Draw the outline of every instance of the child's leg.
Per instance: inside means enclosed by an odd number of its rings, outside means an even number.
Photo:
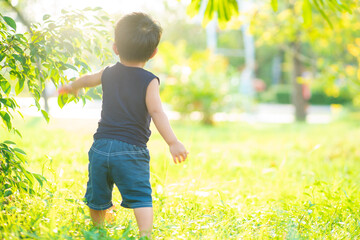
[[[141,208],[135,208],[134,211],[140,234],[140,237],[145,236],[146,236],[149,238],[151,238],[151,234],[153,225],[153,208],[151,207],[143,207]]]
[[[100,226],[104,224],[104,221],[106,221],[110,223],[114,221],[115,219],[114,214],[115,206],[112,206],[111,208],[104,210],[96,210],[89,208],[90,210],[90,215],[95,226]]]

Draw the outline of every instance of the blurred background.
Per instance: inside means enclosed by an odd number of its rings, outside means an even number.
[[[279,2],[280,6],[276,13],[268,0],[242,1],[238,3],[239,15],[233,16],[229,22],[218,21],[216,12],[213,20],[207,19],[205,13],[207,1],[202,1],[198,11],[192,11],[191,0],[127,1],[99,1],[11,0],[1,0],[0,5],[3,12],[17,20],[19,32],[24,31],[31,24],[43,21],[44,15],[49,15],[53,18],[59,17],[62,13],[88,7],[101,7],[109,16],[108,30],[111,39],[114,22],[125,14],[135,11],[143,11],[148,13],[162,25],[163,33],[158,54],[146,67],[161,77],[161,94],[171,119],[188,119],[197,120],[210,125],[217,121],[238,121],[287,123],[297,121],[306,121],[310,123],[326,123],[349,114],[356,117],[356,109],[360,105],[359,84],[360,21],[357,12],[350,14],[346,12],[336,13],[336,18],[317,12],[312,13],[310,25],[305,18],[303,3],[298,1]],[[61,111],[57,104],[57,94],[54,86],[49,81],[42,96],[47,100],[42,104],[54,118],[78,117],[99,119],[100,113],[100,97],[91,90],[87,94],[96,100],[82,108],[81,104],[70,104]],[[26,97],[18,100],[27,115],[40,115],[36,108],[30,109],[31,101],[25,90],[19,97]],[[113,55],[107,62],[99,62],[97,58],[89,58],[87,64],[95,71],[119,60]],[[111,41],[102,43],[104,48],[111,48]],[[68,75],[74,77],[79,75],[75,72],[67,71]],[[95,92],[101,92],[100,88]]]
[[[358,1],[334,0],[255,0],[251,1],[221,0],[131,0],[103,1],[87,0],[0,0],[0,116],[4,123],[0,129],[0,239],[135,239],[138,233],[132,212],[118,207],[116,224],[103,229],[93,228],[83,200],[87,179],[88,153],[101,111],[101,87],[83,90],[78,99],[65,95],[59,96],[56,89],[76,79],[80,75],[99,70],[119,60],[111,51],[115,22],[125,14],[138,10],[148,13],[161,24],[163,31],[158,53],[145,67],[161,78],[161,96],[175,132],[190,152],[188,160],[180,165],[173,164],[167,145],[158,132],[154,130],[148,145],[151,155],[151,179],[155,215],[154,224],[154,239],[360,239],[360,167],[360,151],[358,140],[360,136],[360,25]],[[119,205],[121,201],[120,193],[114,190],[114,204]]]

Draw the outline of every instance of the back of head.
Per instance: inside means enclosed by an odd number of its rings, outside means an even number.
[[[150,59],[152,55],[156,49],[159,43],[162,31],[161,27],[156,23],[147,15],[143,13],[133,13],[125,16],[118,21],[115,28],[115,42],[117,49],[119,53],[120,59],[127,61],[138,62],[144,62]]]

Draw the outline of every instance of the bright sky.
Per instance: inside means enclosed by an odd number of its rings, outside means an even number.
[[[38,0],[34,2],[32,12],[36,17],[34,18],[38,21],[41,20],[43,15],[46,14],[54,15],[55,16],[61,13],[61,9],[82,9],[86,7],[101,7],[107,12],[111,14],[122,14],[137,11],[145,11],[150,12],[155,14],[165,11],[164,2],[167,2],[171,7],[175,7],[181,3],[188,3],[192,0],[184,0],[179,2],[178,0],[100,0],[102,1],[96,0]],[[13,0],[14,3],[18,0]]]

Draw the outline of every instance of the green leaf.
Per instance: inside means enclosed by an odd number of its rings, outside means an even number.
[[[314,5],[318,11],[319,11],[322,16],[327,22],[332,29],[333,27],[333,25],[328,17],[323,10],[322,7],[320,7],[317,0],[313,1],[314,3]]]
[[[94,51],[96,56],[99,56],[101,52],[98,46],[95,46]]]
[[[18,153],[23,154],[21,155],[26,155],[26,154],[22,149],[18,148],[14,148],[13,150]]]
[[[19,111],[16,112],[22,117],[23,120],[24,118],[23,114]]]
[[[309,0],[305,0],[303,1],[302,10],[304,23],[305,27],[310,27],[312,22],[312,12],[311,5]]]
[[[63,42],[64,47],[68,50],[66,51],[69,51],[72,55],[74,52],[74,48],[71,43],[67,42]]]
[[[43,186],[43,182],[46,181],[46,178],[43,176],[39,174],[33,173],[32,174],[39,183],[41,187]]]
[[[4,189],[11,189],[12,185],[11,187],[11,184],[7,183],[5,184],[4,185]]]
[[[6,106],[12,109],[14,109],[16,106],[13,101],[9,98],[0,98],[0,102],[4,104]]]
[[[41,96],[40,90],[37,88],[33,88],[32,91],[31,91],[36,102],[38,102],[40,100]]]
[[[75,63],[80,65],[85,69],[88,71],[91,71],[91,68],[88,66],[89,65],[84,62],[77,59],[75,59]]]
[[[278,0],[271,0],[271,4],[273,11],[277,12],[278,8]]]
[[[21,139],[22,137],[22,136],[20,132],[16,129],[14,128],[13,130],[15,134],[17,134]]]
[[[78,69],[74,66],[70,64],[63,63],[63,65],[67,67],[67,68],[74,69],[72,70],[78,71]]]
[[[15,151],[15,154],[18,159],[24,163],[26,162],[26,158],[25,160],[26,154],[23,154],[19,152]]]
[[[17,61],[21,62],[22,65],[25,65],[26,64],[26,60],[24,56],[16,54],[12,54],[12,57],[16,59]]]
[[[49,118],[48,114],[45,110],[41,110],[41,112],[43,116],[47,122],[48,124],[49,122]]]
[[[0,62],[5,58],[6,54],[5,53],[1,53],[0,51]]]
[[[202,23],[203,26],[205,26],[213,19],[214,13],[214,4],[215,0],[209,0],[207,4],[207,5],[204,15]]]
[[[105,21],[109,21],[110,19],[108,16],[104,15],[100,17],[102,18],[101,19]]]
[[[218,15],[218,20],[219,26],[222,30],[223,29],[227,26],[225,25],[230,21],[233,16],[237,16],[238,14],[238,5],[236,0],[218,0],[217,3],[217,4],[214,9],[214,11],[216,11]]]
[[[68,99],[68,95],[66,94],[60,94],[58,97],[58,104],[60,108],[63,108],[66,103],[67,103]]]
[[[14,47],[15,51],[17,51],[17,52],[22,54],[23,52],[23,51],[19,46],[15,45],[13,45],[13,49]]]
[[[50,18],[51,16],[49,14],[45,14],[43,17],[43,19],[44,21]]]
[[[49,29],[52,30],[56,28],[58,26],[56,24],[52,23],[51,22],[48,26]]]
[[[16,70],[16,63],[14,59],[10,58],[9,60],[8,58],[8,66],[15,70]]]
[[[11,90],[11,86],[9,82],[5,79],[1,79],[0,77],[0,86],[4,93],[8,95],[10,94]]]
[[[83,108],[86,104],[86,100],[85,96],[81,96],[81,97],[83,104]]]
[[[187,8],[187,14],[191,17],[192,17],[196,16],[199,12],[201,6],[201,2],[203,1],[199,0],[192,0],[188,7]]]
[[[0,111],[0,116],[3,120],[3,121],[7,127],[9,131],[12,129],[11,119],[10,115],[6,112],[2,111]]]
[[[35,99],[35,104],[38,110],[42,109],[41,108],[41,106],[38,99]]]
[[[5,16],[2,17],[4,20],[9,26],[15,30],[16,30],[16,23],[12,18]]]
[[[15,91],[16,95],[17,95],[22,92],[23,88],[24,88],[24,84],[25,80],[24,78],[19,78],[19,79],[15,87]]]
[[[33,184],[34,177],[32,173],[28,171],[24,170],[26,171],[23,171],[24,176],[29,180],[29,185],[32,186]]]
[[[227,7],[223,7],[224,3],[224,1],[220,0],[216,1],[217,4],[216,7],[217,14],[219,25],[221,25],[221,27],[224,27],[226,22],[226,15]]]
[[[344,10],[351,14],[354,12],[348,7],[350,6],[348,6],[343,3],[342,4],[339,0],[339,6]]]
[[[11,145],[16,145],[16,143],[9,140],[7,140],[3,142],[6,144]]]
[[[78,206],[78,210],[81,214],[85,214],[85,213],[82,207],[80,206]]]
[[[4,196],[5,197],[7,197],[13,194],[14,193],[10,190],[6,190]]]

